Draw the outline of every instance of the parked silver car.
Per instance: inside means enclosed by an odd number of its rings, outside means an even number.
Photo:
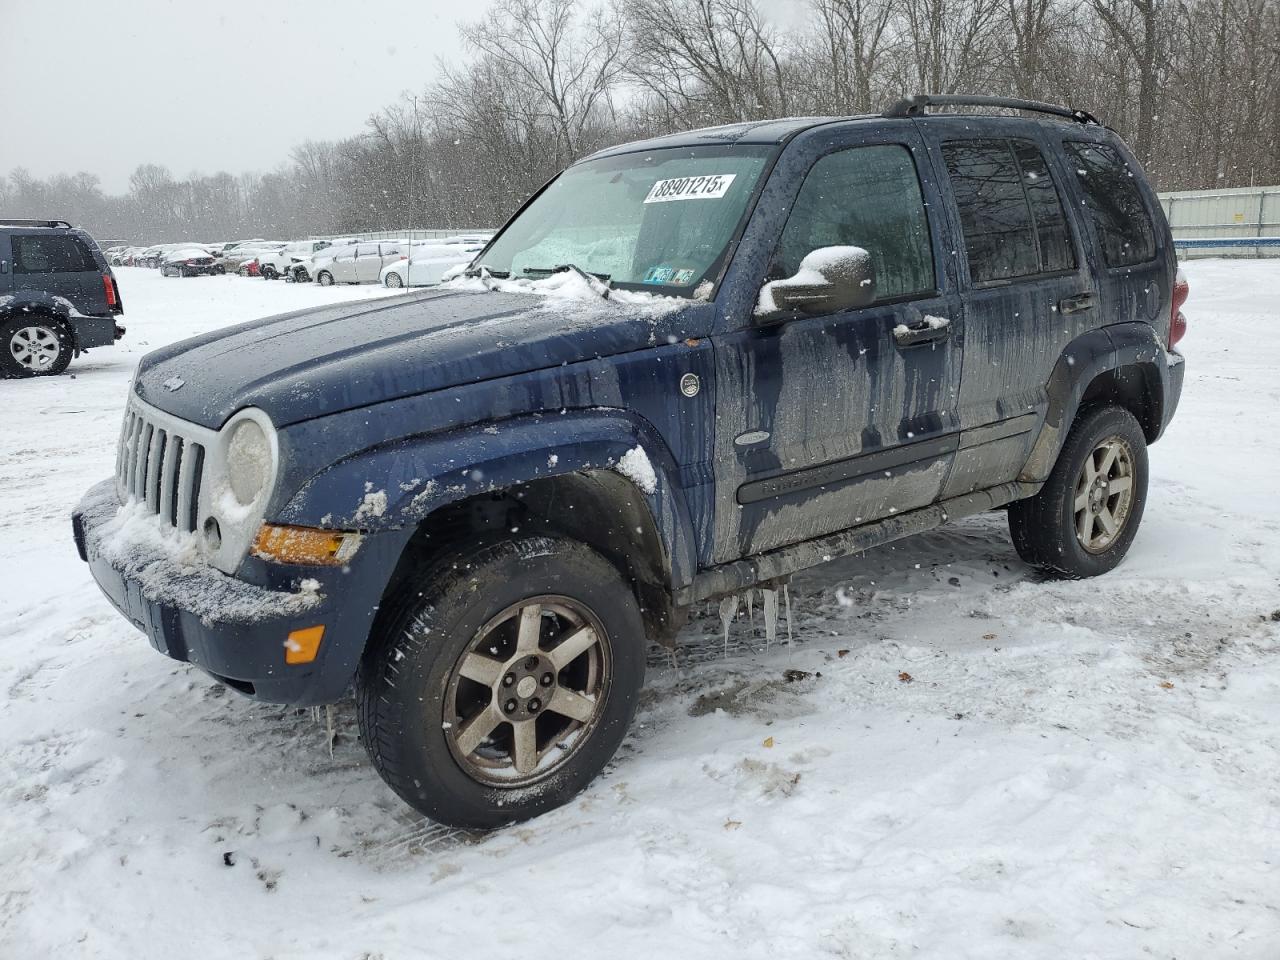
[[[324,263],[316,262],[315,281],[321,285],[330,285],[334,283],[380,283],[383,267],[398,260],[407,258],[408,242],[395,240],[361,242],[338,251],[332,259]]]

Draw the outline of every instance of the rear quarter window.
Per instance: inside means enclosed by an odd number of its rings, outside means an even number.
[[[14,273],[21,274],[92,272],[98,269],[91,251],[80,239],[69,235],[16,235],[12,238]]]
[[[1072,163],[1088,210],[1100,242],[1104,261],[1108,267],[1121,267],[1147,262],[1156,257],[1154,227],[1143,199],[1136,175],[1115,149],[1105,145],[1070,141],[1065,144],[1068,162]]]
[[[941,147],[959,214],[971,279],[976,284],[1008,281],[1075,269],[1075,253],[1058,191],[1039,148],[1031,141],[1018,139],[976,139],[948,141]]]

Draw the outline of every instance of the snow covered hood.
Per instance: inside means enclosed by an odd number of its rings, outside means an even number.
[[[148,355],[140,361],[135,388],[142,400],[179,417],[217,430],[234,411],[251,405],[263,409],[278,427],[388,400],[705,335],[710,331],[713,309],[707,304],[616,291],[608,301],[585,288],[585,281],[560,275],[543,281],[490,281],[488,290],[477,280],[461,280],[441,288],[402,297],[329,306],[254,321],[181,342]]]

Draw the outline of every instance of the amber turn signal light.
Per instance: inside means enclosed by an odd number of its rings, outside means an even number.
[[[316,658],[325,629],[323,624],[291,631],[288,635],[284,645],[286,652],[285,658],[287,664],[304,664],[313,662]]]
[[[251,551],[253,555],[272,562],[309,565],[340,565],[349,561],[355,554],[363,537],[357,533],[325,530],[306,527],[263,524],[256,535]]]

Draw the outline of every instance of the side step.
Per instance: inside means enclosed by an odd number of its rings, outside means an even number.
[[[884,544],[936,528],[948,521],[987,512],[1017,500],[1035,495],[1042,488],[1040,483],[1012,482],[946,500],[912,511],[704,570],[697,574],[692,583],[676,592],[676,606],[686,606],[694,602],[729,595],[759,584],[769,582],[840,557],[862,552]]]

